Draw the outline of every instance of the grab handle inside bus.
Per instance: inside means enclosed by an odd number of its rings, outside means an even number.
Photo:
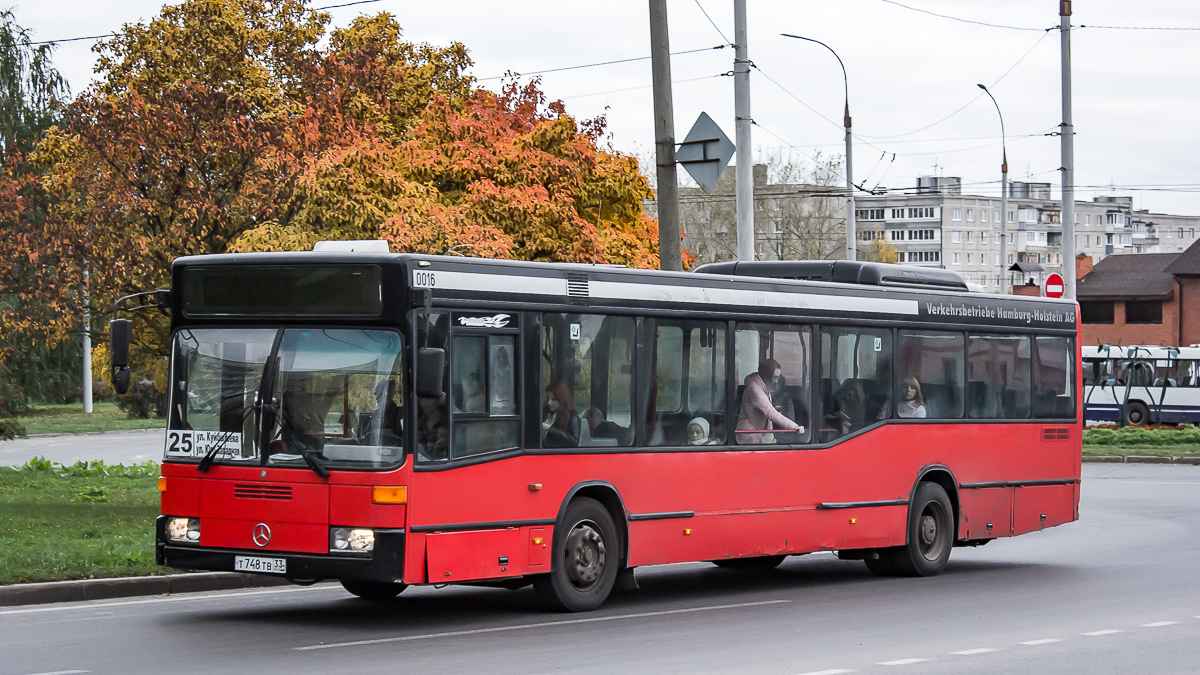
[[[442,398],[444,390],[444,380],[445,350],[438,348],[422,348],[418,350],[416,376],[416,392],[418,397],[425,398]]]
[[[117,394],[123,395],[129,390],[130,370],[128,366],[128,356],[132,332],[132,321],[128,319],[112,319],[109,326],[110,340],[110,365],[112,369],[112,384]]]

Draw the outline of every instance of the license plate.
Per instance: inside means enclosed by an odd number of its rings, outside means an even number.
[[[242,556],[235,556],[234,563],[234,571],[265,573],[286,574],[286,559],[280,558],[273,558]]]

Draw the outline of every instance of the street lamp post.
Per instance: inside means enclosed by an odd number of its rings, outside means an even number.
[[[843,62],[834,50],[823,42],[809,38],[785,33],[781,36],[815,43],[828,49],[837,59],[843,71],[845,95],[844,120],[845,138],[845,171],[847,195],[846,200],[846,246],[845,251],[847,260],[856,260],[856,235],[854,185],[852,179],[852,143],[851,120],[848,102],[848,78]]]
[[[1008,216],[1007,211],[1007,196],[1008,198],[1006,144],[1003,117],[997,102],[986,86],[982,84],[976,85],[985,92],[993,102],[996,108],[1000,121],[1002,136],[1002,162],[1001,169],[1002,173],[1001,216],[1001,242],[1000,251],[1002,278],[1001,293],[1007,292],[1008,283],[1007,264],[1007,246],[1008,242],[1007,231]]]

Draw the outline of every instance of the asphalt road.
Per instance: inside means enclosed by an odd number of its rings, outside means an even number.
[[[107,464],[126,464],[139,463],[149,460],[160,461],[163,454],[165,432],[162,428],[114,432],[74,434],[39,435],[10,441],[0,441],[0,466],[19,465],[36,456],[43,456],[52,461],[69,464],[79,461],[103,460]]]
[[[383,673],[464,672],[477,673],[604,672],[907,673],[1194,673],[1200,670],[1200,584],[1196,584],[1200,544],[1200,466],[1085,465],[1081,522],[972,549],[956,549],[945,574],[929,579],[876,578],[859,562],[843,562],[827,554],[791,558],[774,573],[756,576],[697,563],[638,570],[639,590],[616,596],[599,612],[571,615],[542,612],[532,592],[474,588],[410,588],[393,603],[378,605],[356,600],[335,586],[295,587],[0,609],[0,674],[67,673]]]

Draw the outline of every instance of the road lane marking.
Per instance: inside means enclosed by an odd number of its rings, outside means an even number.
[[[972,655],[995,652],[1000,650],[993,648],[977,648],[975,649],[971,649],[951,652],[951,654],[960,655]]]
[[[125,606],[184,601],[219,599],[233,597],[245,597],[298,592],[309,592],[319,590],[340,590],[340,586],[323,586],[287,587],[259,590],[219,593],[192,593],[161,596],[146,599],[110,602],[95,602],[83,601],[67,604],[44,605],[12,610],[0,610],[0,616],[75,610],[91,610],[97,608]]]
[[[626,619],[661,616],[738,608],[772,605],[790,603],[789,599],[763,601],[637,613],[600,617],[542,622],[434,633],[314,645],[292,648],[297,651],[306,651],[345,647],[372,645],[399,642],[462,636],[571,625],[612,621]]]
[[[1157,622],[1142,624],[1141,623],[1141,627],[1150,627],[1150,628],[1167,626],[1179,623],[1175,621],[1161,621]]]
[[[853,673],[858,671],[846,669],[826,669],[828,670],[814,671],[798,674],[801,675],[842,675],[848,673]]]
[[[895,666],[909,665],[924,662],[932,661],[935,659],[925,658],[906,658],[890,661],[878,662],[878,665]]]
[[[1063,640],[1055,638],[1046,638],[1044,639],[1040,639],[1028,641],[1021,642],[1022,645],[1035,646],[1059,642]]]
[[[1104,630],[1100,630],[1089,632],[1082,633],[1082,635],[1087,636],[1101,636],[1114,634],[1122,632],[1120,630],[1110,629],[1106,629]]]
[[[92,672],[87,670],[65,670],[61,671],[56,671],[36,673],[30,675],[79,675]]]

